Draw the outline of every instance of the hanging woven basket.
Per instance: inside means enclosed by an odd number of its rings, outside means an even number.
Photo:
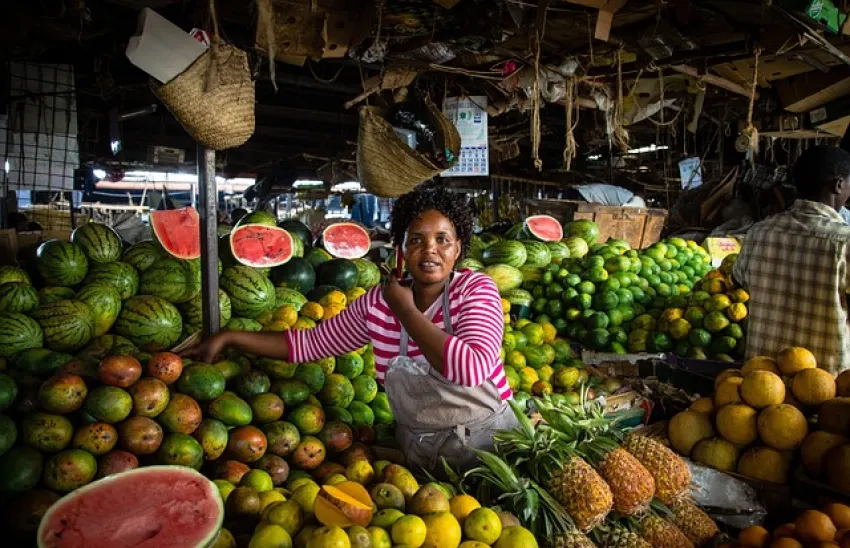
[[[164,85],[152,85],[153,92],[166,106],[189,134],[205,148],[220,150],[230,149],[244,144],[255,131],[255,89],[245,52],[231,45],[218,43],[218,37],[213,35],[212,46],[190,65],[186,70]]]
[[[383,118],[376,107],[365,106],[360,108],[360,122],[357,152],[357,169],[359,181],[371,193],[381,197],[398,197],[410,191],[422,182],[432,178],[455,164],[460,152],[461,139],[456,128],[437,108],[429,98],[425,100],[430,119],[436,130],[436,149],[444,151],[451,161],[445,168],[438,166],[425,156],[412,149],[398,136],[390,123]]]

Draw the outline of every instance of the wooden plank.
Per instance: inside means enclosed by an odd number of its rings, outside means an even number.
[[[850,94],[850,67],[834,67],[829,73],[815,71],[792,77],[778,82],[777,86],[780,102],[785,110],[795,113],[803,113],[828,103],[846,95]]]

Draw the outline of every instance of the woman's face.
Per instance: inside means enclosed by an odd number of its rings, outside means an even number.
[[[453,223],[437,210],[428,210],[412,221],[407,230],[404,246],[404,254],[407,267],[413,278],[417,282],[424,285],[442,283],[448,278],[461,254],[461,243],[457,237]]]

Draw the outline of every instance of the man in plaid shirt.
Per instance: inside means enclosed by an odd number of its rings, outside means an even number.
[[[847,298],[850,279],[850,227],[837,212],[850,198],[850,152],[831,146],[816,146],[803,153],[794,167],[793,175],[798,197],[790,208],[755,225],[745,236],[742,249],[734,267],[734,278],[750,292],[747,342],[747,357],[762,355],[774,357],[786,346],[802,346],[812,351],[820,367],[835,374],[850,367],[850,333]]]

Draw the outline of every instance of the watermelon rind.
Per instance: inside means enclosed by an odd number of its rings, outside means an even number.
[[[124,254],[121,260],[125,263],[133,267],[141,273],[151,267],[155,262],[168,256],[160,246],[152,240],[148,240],[132,245]]]
[[[475,271],[473,272],[478,272],[484,269],[485,267],[483,263],[471,257],[467,257],[458,262],[455,269],[461,270],[465,269]]]
[[[41,244],[37,250],[36,269],[47,285],[70,287],[78,284],[85,278],[88,271],[88,261],[81,247],[73,243],[56,239],[52,239]]]
[[[16,313],[0,314],[0,358],[9,357],[19,352],[43,346],[43,331],[38,322],[24,314]]]
[[[152,211],[150,217],[150,223],[157,240],[165,251],[179,259],[196,259],[200,257],[200,220],[197,211],[192,207],[186,207],[181,209]]]
[[[33,317],[40,325],[44,335],[44,346],[49,349],[64,352],[73,352],[82,348],[91,341],[95,332],[95,323],[93,311],[87,304],[75,299],[65,299],[41,306],[33,313]]]
[[[198,295],[186,302],[178,305],[178,309],[183,317],[184,329],[191,332],[201,330],[203,326],[203,302],[201,294]],[[230,298],[224,290],[219,289],[219,300],[220,326],[225,326],[230,320],[232,316],[232,307]]]
[[[255,210],[241,218],[237,223],[234,228],[235,229],[245,225],[254,224],[273,227],[277,225],[274,213],[266,210]]]
[[[121,295],[123,301],[137,294],[139,286],[139,279],[137,271],[127,263],[117,261],[115,262],[94,266],[84,280],[84,285],[99,283],[115,287]]]
[[[358,270],[358,274],[357,287],[361,287],[365,289],[369,289],[380,284],[381,278],[381,273],[379,268],[374,262],[361,258],[359,259],[355,259],[354,262]]]
[[[277,226],[286,230],[294,237],[300,239],[305,250],[312,247],[313,239],[312,233],[307,225],[300,221],[293,219],[288,219],[280,222]]]
[[[484,268],[483,273],[492,278],[501,294],[506,293],[514,289],[519,288],[523,281],[523,276],[519,269],[513,267],[505,264],[494,264]]]
[[[188,261],[171,258],[158,261],[142,273],[139,279],[139,294],[157,296],[175,304],[185,302],[196,296],[200,288],[193,270]]]
[[[230,246],[233,257],[240,263],[246,266],[261,268],[275,267],[287,263],[293,257],[296,246],[294,240],[298,239],[284,229],[273,225],[253,224],[240,224],[230,233]],[[286,247],[282,249],[274,245],[275,242],[286,242]],[[248,240],[244,241],[237,239],[244,234],[250,234]],[[254,242],[253,247],[248,242]]]
[[[183,328],[182,318],[174,305],[165,300],[155,296],[141,295],[126,300],[112,330],[117,334],[127,338],[141,349],[149,351],[155,351],[171,348],[180,338]]]
[[[90,262],[97,264],[107,263],[119,260],[122,253],[122,244],[121,239],[115,230],[105,224],[90,222],[75,229],[71,235],[71,242],[79,246]]]
[[[294,258],[287,263],[274,268],[271,273],[271,279],[276,287],[292,289],[306,295],[315,286],[316,280],[316,273],[314,268],[307,259],[301,258]]]
[[[31,284],[31,280],[26,271],[19,267],[8,265],[2,265],[0,268],[0,285],[13,282],[19,282]]]
[[[569,237],[578,237],[582,239],[591,247],[597,240],[599,236],[599,227],[595,222],[585,219],[581,220],[576,220],[569,223],[565,226],[566,235]]]
[[[37,536],[38,548],[47,548],[55,545],[55,531],[51,531],[51,521],[55,513],[59,511],[90,493],[100,490],[112,489],[122,495],[126,494],[120,485],[137,476],[150,478],[149,484],[156,485],[154,476],[165,471],[178,472],[188,478],[201,482],[205,487],[203,496],[214,502],[217,513],[212,516],[206,516],[209,530],[197,544],[184,548],[201,548],[212,546],[218,536],[223,524],[225,514],[224,503],[215,484],[199,472],[189,467],[170,465],[152,465],[138,468],[109,476],[91,483],[73,491],[52,505],[44,515],[38,527]],[[188,527],[188,521],[180,526]],[[143,498],[143,493],[137,495]]]
[[[289,305],[299,312],[308,301],[307,297],[297,290],[288,288],[276,287],[275,290],[275,308],[277,308],[285,305]]]
[[[257,332],[262,331],[263,327],[258,321],[249,318],[235,317],[228,322],[224,328],[227,331],[248,331]]]
[[[120,293],[114,287],[101,284],[91,284],[83,287],[77,292],[76,299],[89,306],[92,311],[95,325],[94,336],[97,337],[106,334],[112,326],[120,313],[122,302]]]
[[[274,285],[265,275],[253,268],[241,265],[225,268],[220,280],[220,287],[230,295],[233,315],[249,318],[255,318],[274,307],[275,301]]]
[[[504,264],[517,268],[523,266],[527,259],[527,252],[526,248],[520,241],[512,240],[506,240],[494,244],[487,248],[483,254],[483,262],[485,265]]]
[[[344,291],[347,291],[357,286],[359,275],[359,270],[355,263],[351,260],[342,258],[337,258],[320,265],[316,270],[316,280],[319,285],[329,285],[338,287]]]
[[[61,300],[74,298],[76,293],[71,287],[63,287],[49,286],[41,288],[38,292],[39,305],[46,305]]]
[[[324,229],[322,233],[322,241],[324,249],[334,257],[344,259],[354,259],[361,258],[367,255],[371,247],[371,239],[367,230],[358,224],[350,222],[341,222],[332,224]],[[349,235],[344,246],[334,241],[333,233],[350,231],[360,239],[365,238],[366,245],[362,245],[358,246],[353,237]]]
[[[39,304],[39,296],[37,291],[30,284],[22,282],[12,282],[0,285],[0,313],[28,313],[36,309]]]
[[[552,261],[551,253],[548,246],[543,242],[535,240],[523,240],[522,242],[526,249],[526,261],[523,266],[534,268],[542,268],[549,265]]]

